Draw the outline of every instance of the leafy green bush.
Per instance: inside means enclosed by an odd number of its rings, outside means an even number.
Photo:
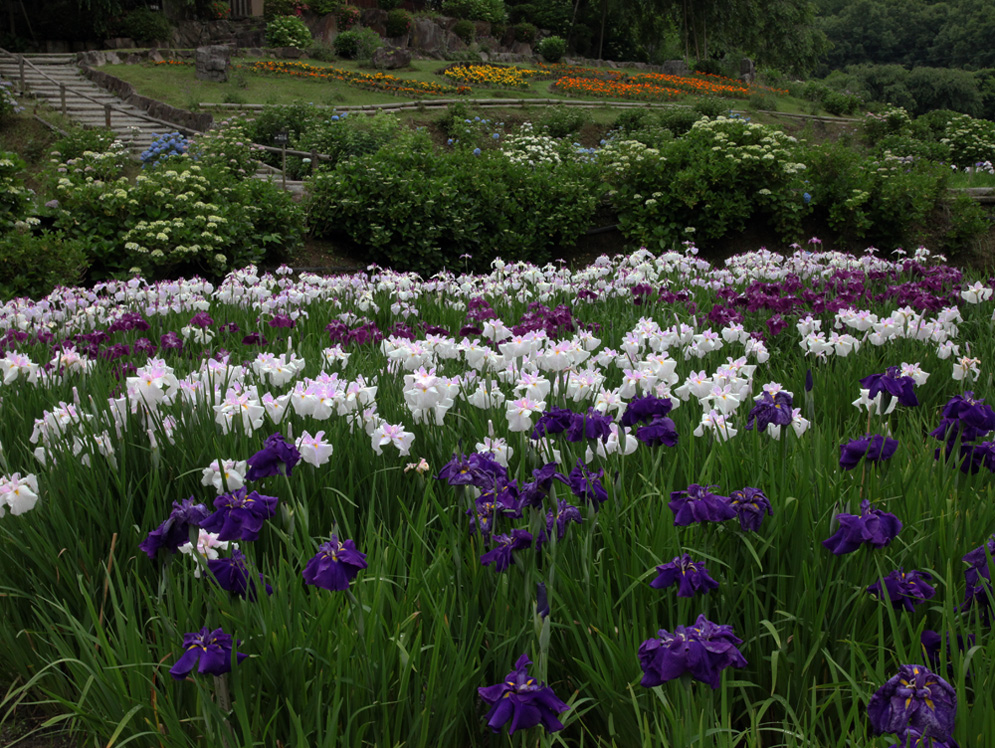
[[[609,144],[603,156],[612,186],[611,199],[619,215],[620,230],[629,240],[670,247],[684,240],[713,240],[743,228],[749,219],[764,220],[785,239],[799,234],[801,217],[808,211],[802,197],[802,175],[806,167],[797,161],[795,140],[776,129],[737,118],[700,119],[684,137],[671,142],[659,150],[623,138]]]
[[[336,13],[336,17],[337,27],[340,32],[352,29],[359,21],[361,14],[360,10],[357,6],[347,4],[340,7]]]
[[[163,41],[168,41],[172,34],[172,25],[166,17],[161,13],[153,11],[145,7],[140,7],[129,12],[122,20],[122,31],[124,35],[138,41],[148,42]]]
[[[267,44],[272,47],[291,47],[299,49],[307,49],[312,43],[313,39],[310,31],[305,23],[298,16],[278,16],[267,23],[266,32]]]
[[[317,170],[333,169],[340,161],[356,156],[372,154],[388,143],[402,137],[404,129],[395,114],[378,111],[373,117],[345,117],[334,115],[312,125],[296,142],[295,147],[300,150],[317,152],[331,157],[314,165]],[[288,158],[288,167],[296,173],[303,173],[304,168],[299,159]]]
[[[338,58],[333,47],[323,41],[315,40],[307,50],[307,55],[309,58],[325,62],[331,62]]]
[[[503,0],[443,0],[441,8],[443,14],[449,16],[461,19],[484,21],[491,23],[504,23],[508,15]]]
[[[590,121],[590,116],[586,110],[574,107],[556,106],[543,109],[535,121],[537,129],[543,130],[553,138],[563,138],[578,132],[584,125]]]
[[[26,164],[16,154],[0,151],[0,229],[7,229],[26,218],[31,204],[31,192],[24,186],[20,176]]]
[[[865,115],[862,125],[862,131],[863,139],[869,147],[874,147],[885,138],[894,135],[907,134],[911,131],[912,120],[905,108],[895,107],[879,113],[869,113]]]
[[[12,83],[0,77],[0,125],[15,114],[23,110],[16,98],[12,89]]]
[[[947,124],[942,141],[950,146],[952,162],[960,167],[971,166],[981,162],[990,161],[995,162],[995,121],[976,119],[964,114],[952,117]]]
[[[383,41],[377,33],[368,27],[361,27],[339,33],[333,41],[333,45],[337,54],[343,58],[350,59],[368,60],[377,49],[383,46]]]
[[[947,198],[949,168],[928,161],[889,156],[879,158],[867,155],[841,144],[825,144],[803,150],[802,156],[809,167],[806,172],[807,190],[812,196],[811,207],[819,219],[824,221],[847,242],[867,242],[883,247],[907,246],[924,240],[928,233],[933,216]]]
[[[694,72],[715,75],[728,75],[721,61],[713,59],[702,59],[696,61],[693,67]]]
[[[314,13],[321,16],[336,13],[342,5],[342,0],[308,0],[308,8]]]
[[[263,17],[268,22],[277,17],[283,16],[296,15],[306,7],[302,0],[264,0],[263,9]]]
[[[245,131],[234,125],[231,131],[203,136],[190,154],[173,158],[167,167],[140,174],[132,182],[127,177],[92,179],[86,165],[115,161],[115,154],[86,154],[74,164],[65,163],[54,191],[59,203],[54,215],[54,227],[78,242],[87,256],[90,281],[128,274],[134,267],[152,279],[197,274],[217,279],[239,264],[266,260],[268,256],[300,243],[303,230],[301,211],[277,185],[245,178],[251,163]]]
[[[460,19],[452,26],[452,33],[465,43],[469,45],[474,41],[475,35],[475,26],[473,22],[467,19]]]
[[[715,118],[721,116],[729,111],[729,107],[728,103],[720,98],[713,96],[696,97],[692,106],[693,110],[702,116],[706,117]]]
[[[386,36],[391,38],[405,36],[410,30],[412,23],[411,15],[405,10],[397,8],[389,11],[385,24]]]
[[[845,116],[854,114],[861,106],[863,102],[861,98],[855,94],[845,92],[833,91],[828,91],[822,101],[823,106],[829,114],[840,116]]]
[[[566,41],[561,37],[555,35],[543,38],[537,46],[536,50],[548,63],[558,63],[563,57],[567,49]]]
[[[516,42],[531,44],[535,41],[538,31],[534,25],[528,22],[524,22],[514,25],[514,37]]]
[[[460,255],[470,254],[469,266],[484,270],[497,255],[509,261],[528,258],[533,263],[547,262],[553,247],[571,243],[589,226],[597,201],[590,164],[566,163],[554,168],[512,161],[496,150],[477,152],[461,149],[434,153],[426,135],[419,133],[400,143],[392,143],[375,154],[341,161],[334,171],[318,175],[310,186],[306,200],[311,228],[317,236],[345,235],[362,246],[375,262],[427,274],[463,264]]]
[[[79,127],[68,130],[65,136],[56,141],[53,146],[53,156],[62,160],[66,160],[78,158],[88,151],[97,152],[106,151],[117,137],[113,131],[100,128],[91,129]]]
[[[879,141],[875,152],[882,156],[890,155],[898,157],[928,160],[941,163],[950,163],[952,151],[949,144],[936,141],[922,140],[909,134],[894,134],[885,137]]]
[[[80,243],[66,238],[63,234],[44,232],[37,236],[25,228],[0,235],[0,299],[6,300],[17,297],[29,297],[37,299],[47,295],[57,286],[70,286],[78,284],[83,278],[87,265],[85,251]]]

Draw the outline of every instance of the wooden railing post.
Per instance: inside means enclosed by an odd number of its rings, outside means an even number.
[[[23,92],[25,91],[25,60],[23,54],[18,54],[19,74],[19,81],[20,91]]]
[[[61,111],[63,116],[67,116],[67,107],[66,90],[66,86],[63,82],[59,84],[60,93]]]
[[[111,127],[111,104],[104,104],[105,116],[105,124],[108,129],[112,128]]]

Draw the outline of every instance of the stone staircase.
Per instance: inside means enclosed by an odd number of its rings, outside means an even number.
[[[135,155],[147,149],[157,136],[177,128],[167,123],[151,118],[138,108],[127,104],[83,76],[76,64],[76,54],[40,54],[24,55],[23,67],[18,56],[0,52],[0,75],[20,89],[23,75],[24,92],[44,102],[57,111],[63,111],[67,116],[85,126],[103,128],[109,126]]]

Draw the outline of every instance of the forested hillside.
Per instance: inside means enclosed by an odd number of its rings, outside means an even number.
[[[820,66],[824,72],[859,63],[898,64],[910,67],[955,67],[972,69],[995,67],[995,6],[988,0],[816,0],[818,10],[817,27],[824,34],[830,45],[821,58]]]

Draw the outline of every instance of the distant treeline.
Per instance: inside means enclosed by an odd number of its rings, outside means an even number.
[[[990,0],[815,0],[818,11],[816,26],[825,36],[829,44],[821,56],[817,71],[823,74],[857,64],[900,65],[907,67],[956,68],[974,69],[995,68],[995,4]]]

